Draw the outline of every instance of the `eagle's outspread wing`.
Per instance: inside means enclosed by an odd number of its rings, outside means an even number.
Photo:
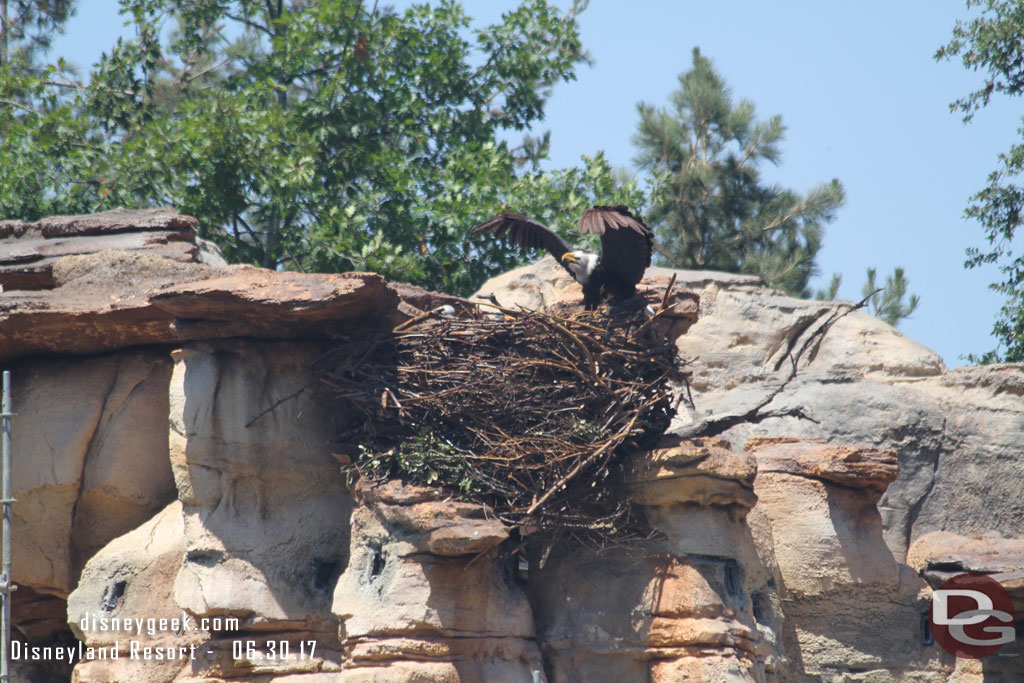
[[[650,229],[624,206],[596,206],[585,211],[579,222],[579,232],[600,235],[602,246],[601,256],[575,249],[546,226],[522,215],[506,212],[473,228],[473,233],[486,233],[507,239],[509,243],[524,249],[545,248],[583,288],[585,309],[594,310],[606,299],[615,305],[636,296],[636,284],[642,279],[646,269],[651,264],[652,234]]]
[[[543,248],[553,255],[558,262],[564,265],[562,258],[564,254],[572,250],[571,246],[556,233],[542,223],[512,212],[505,211],[495,218],[480,224],[473,228],[473,233],[488,233],[500,238],[505,237],[510,244],[526,249]]]
[[[579,232],[600,235],[602,248],[599,264],[623,282],[634,285],[642,279],[645,271],[651,265],[652,247],[652,231],[641,219],[635,216],[624,206],[596,206],[585,211],[579,222]]]

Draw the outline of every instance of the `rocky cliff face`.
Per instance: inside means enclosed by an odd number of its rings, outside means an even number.
[[[392,482],[379,488],[348,482],[330,445],[337,415],[319,393],[315,364],[335,334],[350,337],[393,326],[449,299],[368,274],[309,275],[216,265],[186,217],[163,211],[49,219],[33,225],[0,223],[0,357],[15,376],[14,634],[26,646],[76,649],[63,662],[56,648],[14,661],[17,680],[188,682],[530,681],[534,671],[550,682],[1003,680],[1022,670],[1019,649],[987,660],[956,660],[930,642],[922,626],[931,593],[952,571],[992,574],[1024,606],[1021,520],[1024,367],[946,369],[934,354],[859,311],[836,321],[772,405],[801,408],[814,422],[790,416],[734,426],[716,439],[671,438],[633,462],[628,485],[662,540],[599,551],[557,543],[509,548],[509,531],[480,506],[449,500],[442,492]],[[787,377],[787,355],[829,320],[839,304],[793,300],[741,276],[680,271],[676,276],[686,306],[676,323],[682,355],[692,359],[694,408],[676,416],[679,430],[706,415],[744,412]],[[547,260],[496,279],[483,288],[505,305],[552,306],[580,296],[563,272]],[[652,270],[651,288],[663,288],[669,273]]]

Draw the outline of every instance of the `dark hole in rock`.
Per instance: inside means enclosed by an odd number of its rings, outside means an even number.
[[[740,597],[743,592],[742,583],[740,577],[740,571],[737,561],[729,559],[724,564],[724,582],[727,593],[732,597]]]
[[[335,560],[326,559],[318,557],[313,559],[313,577],[314,587],[318,590],[322,590],[333,587],[334,580],[338,572],[339,563]]]
[[[373,578],[380,576],[385,566],[386,562],[385,558],[381,549],[375,547],[371,560],[370,573],[370,577]]]
[[[101,605],[102,609],[107,612],[113,611],[118,605],[126,590],[127,582],[123,580],[118,580],[111,585],[106,592]]]
[[[769,621],[770,608],[766,596],[761,593],[756,593],[751,596],[753,616],[756,621],[763,624]]]
[[[921,614],[920,623],[920,641],[922,646],[932,646],[935,642],[931,629],[930,620],[930,614],[927,612]]]

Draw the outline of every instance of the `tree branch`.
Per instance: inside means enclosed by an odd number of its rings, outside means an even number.
[[[256,22],[254,22],[246,18],[228,13],[224,13],[226,17],[243,24],[257,31],[262,32],[271,37],[274,36],[273,32],[268,28]]]
[[[4,105],[8,107],[12,107],[20,109],[28,113],[35,113],[33,110],[23,105],[13,101],[2,99],[0,99],[0,104]]]
[[[176,79],[176,84],[182,84],[189,83],[215,70],[220,68],[229,63],[230,58],[226,58],[217,63],[210,66],[195,74],[180,80]],[[184,71],[178,76],[184,76],[188,71]]]

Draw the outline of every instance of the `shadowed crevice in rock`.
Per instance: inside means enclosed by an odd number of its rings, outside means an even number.
[[[109,541],[139,525],[176,496],[167,455],[167,388],[171,366],[164,349],[130,349],[87,359],[71,358],[20,362],[14,373],[13,403],[16,417],[12,419],[13,492],[18,504],[12,507],[15,530],[14,582],[65,597],[78,582],[78,574],[87,559]]]
[[[27,586],[20,586],[12,594],[12,614],[19,616],[12,628],[12,641],[17,641],[16,647],[23,655],[10,661],[11,680],[32,683],[65,683],[71,679],[73,663],[64,658],[30,658],[30,648],[77,648],[77,641],[67,624],[67,601],[63,598],[38,592]]]
[[[930,478],[925,475],[918,477],[919,483],[924,485],[924,490],[917,493],[917,499],[912,501],[906,512],[906,517],[904,547],[909,549],[913,541],[913,531],[925,503],[936,486],[940,453],[956,449],[957,445],[948,443],[946,431],[946,421],[944,417],[940,434],[938,438],[938,449],[930,454],[923,449],[917,462],[909,463],[903,466],[913,466],[924,469],[931,465],[931,474]],[[896,533],[898,526],[889,533]]]

